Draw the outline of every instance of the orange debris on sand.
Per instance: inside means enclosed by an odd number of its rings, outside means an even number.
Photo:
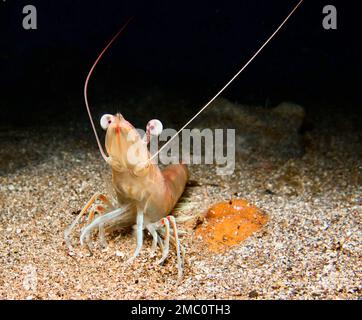
[[[208,211],[206,215],[206,222],[199,227],[196,231],[196,235],[201,237],[208,245],[211,250],[217,252],[240,243],[252,234],[262,228],[268,220],[268,216],[259,209],[245,200],[238,199],[218,203],[212,206]]]

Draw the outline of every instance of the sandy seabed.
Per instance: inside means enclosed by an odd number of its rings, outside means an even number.
[[[191,179],[182,201],[186,204],[179,214],[185,216],[203,214],[213,203],[234,198],[246,199],[269,215],[269,221],[265,228],[240,244],[220,253],[210,252],[196,235],[192,221],[178,226],[187,233],[180,238],[186,250],[184,277],[178,281],[174,250],[163,266],[155,264],[158,257],[150,257],[151,237],[146,234],[142,253],[131,266],[125,263],[135,247],[135,240],[131,231],[107,235],[109,246],[105,249],[98,247],[95,236],[93,255],[77,243],[79,228],[74,233],[74,253],[69,256],[62,234],[81,208],[96,191],[105,191],[110,172],[102,160],[88,130],[80,135],[75,127],[45,127],[17,129],[1,128],[0,134],[0,265],[0,298],[7,299],[251,299],[361,299],[362,253],[361,223],[362,201],[362,146],[361,132],[349,126],[348,119],[337,128],[321,125],[304,135],[305,149],[301,156],[286,158],[263,155],[262,151],[250,149],[237,153],[235,173],[231,176],[217,176],[215,166],[190,166]]]

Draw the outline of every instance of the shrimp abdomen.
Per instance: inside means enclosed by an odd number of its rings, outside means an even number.
[[[184,191],[189,175],[186,165],[182,164],[173,164],[168,166],[162,170],[162,174],[166,185],[166,196],[169,200],[169,211],[171,211],[176,204],[179,199]]]

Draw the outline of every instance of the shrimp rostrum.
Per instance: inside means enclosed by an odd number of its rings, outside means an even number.
[[[150,160],[150,154],[147,147],[150,136],[160,134],[163,125],[157,120],[152,120],[148,123],[146,135],[142,138],[136,129],[120,114],[112,115],[106,114],[101,119],[101,125],[106,131],[105,147],[108,154],[106,160],[112,171],[112,185],[116,195],[116,205],[103,194],[95,194],[86,205],[72,224],[65,232],[65,239],[70,247],[69,236],[76,224],[85,213],[89,214],[87,225],[81,230],[80,240],[81,244],[89,245],[91,234],[95,229],[99,230],[100,242],[105,243],[105,230],[109,227],[129,227],[135,225],[136,231],[136,249],[129,261],[133,261],[140,252],[143,240],[143,230],[147,229],[153,238],[152,251],[154,252],[158,244],[162,250],[162,257],[158,262],[163,263],[168,256],[170,243],[175,245],[177,255],[178,273],[182,276],[183,264],[183,252],[179,240],[175,218],[170,214],[184,190],[188,177],[188,170],[184,164],[171,164],[161,171],[157,164]],[[96,212],[100,213],[98,217],[94,218]]]

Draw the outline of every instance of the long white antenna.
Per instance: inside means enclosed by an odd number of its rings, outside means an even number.
[[[111,45],[126,27],[133,18],[134,17],[130,17],[126,22],[113,38],[110,41],[107,45],[102,51],[97,58],[90,70],[85,81],[84,90],[84,95],[85,103],[88,114],[94,134],[95,134],[96,140],[101,154],[104,160],[107,162],[108,158],[105,152],[104,151],[99,139],[91,114],[88,102],[87,93],[88,83],[91,75],[94,69],[103,55]]]
[[[284,20],[280,25],[274,32],[258,50],[249,60],[231,79],[216,95],[197,112],[181,129],[170,138],[170,140],[165,143],[155,154],[150,157],[149,161],[153,160],[172,140],[176,137],[196,118],[223,92],[238,76],[254,59],[260,52],[270,41],[278,32],[292,15],[294,13],[304,0],[300,0],[299,2]]]

